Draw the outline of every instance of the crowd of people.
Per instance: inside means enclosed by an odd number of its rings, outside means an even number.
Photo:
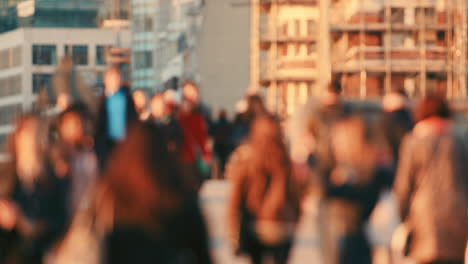
[[[202,103],[196,83],[188,81],[183,84],[181,97],[172,89],[149,96],[144,90],[132,91],[124,85],[118,68],[111,68],[104,74],[105,90],[97,107],[71,97],[58,97],[59,111],[52,116],[39,113],[25,114],[18,119],[7,146],[11,158],[6,167],[0,171],[0,263],[92,264],[103,263],[166,263],[213,264],[206,224],[199,202],[199,193],[203,182],[213,174],[213,167],[217,167],[218,178],[225,178],[232,186],[227,207],[227,239],[235,254],[248,256],[253,264],[271,263],[286,264],[301,215],[305,197],[311,195],[318,200],[318,226],[323,264],[372,264],[372,249],[364,229],[384,191],[392,191],[398,203],[402,225],[396,237],[399,254],[420,263],[463,263],[468,241],[468,158],[468,131],[463,120],[456,117],[445,100],[437,95],[426,96],[414,107],[401,89],[385,95],[380,109],[367,110],[341,98],[341,85],[332,82],[316,100],[312,100],[296,115],[286,122],[268,111],[259,95],[249,95],[239,104],[235,118],[231,123],[226,111],[221,111],[217,119],[213,121],[208,107]]]

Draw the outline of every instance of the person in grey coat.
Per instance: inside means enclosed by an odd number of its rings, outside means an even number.
[[[468,236],[468,172],[466,164],[468,156],[464,134],[459,132],[451,118],[451,113],[448,105],[441,97],[433,96],[428,96],[421,102],[416,111],[417,124],[411,133],[403,140],[394,189],[399,205],[401,217],[409,232],[405,250],[409,257],[419,263],[463,263],[464,253]]]

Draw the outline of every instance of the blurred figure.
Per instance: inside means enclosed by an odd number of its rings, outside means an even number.
[[[147,121],[151,114],[148,110],[148,101],[146,93],[142,90],[135,90],[132,95],[136,110],[139,116],[140,121]]]
[[[96,127],[95,148],[99,163],[99,167],[101,170],[105,168],[107,160],[117,142],[121,142],[125,137],[127,129],[132,123],[138,121],[138,116],[128,87],[122,86],[122,79],[120,70],[116,67],[110,69],[106,72],[104,77],[105,91],[105,95],[101,102],[98,114],[98,118]]]
[[[248,134],[249,128],[246,111],[247,113],[247,101],[243,99],[243,100],[239,101],[236,106],[236,114],[232,125],[231,140],[230,138],[231,144],[231,150],[233,150],[239,146],[240,146],[242,142]]]
[[[335,124],[335,123],[348,117],[351,113],[351,107],[342,101],[341,96],[342,88],[340,82],[331,82],[328,86],[319,99],[317,106],[308,117],[307,123],[309,132],[313,138],[315,148],[309,159],[309,165],[318,172],[319,177],[326,177],[321,181],[326,181],[327,176],[328,177],[333,166],[333,155],[331,151],[331,139],[330,137],[332,128]]]
[[[76,102],[81,102],[85,103],[92,113],[96,113],[97,109],[95,101],[96,100],[93,89],[88,87],[83,77],[76,68],[73,61],[73,57],[67,55],[62,57],[59,62],[57,66],[56,71],[53,77],[52,82],[53,89],[57,99],[57,103],[64,111],[68,106],[60,106],[59,100],[62,95],[66,95],[69,101],[68,104]]]
[[[229,237],[236,252],[249,255],[254,264],[267,263],[268,256],[272,256],[272,263],[283,264],[287,262],[300,212],[300,203],[293,179],[291,166],[281,130],[279,124],[270,117],[260,117],[254,121],[248,141],[235,151],[226,169],[226,176],[232,181],[232,192],[229,204],[228,219],[228,225]]]
[[[329,238],[331,234],[326,230],[338,228],[337,226],[331,227],[328,222],[330,217],[328,215],[330,212],[326,195],[328,183],[335,165],[335,160],[332,148],[332,130],[336,123],[345,119],[351,115],[352,110],[350,106],[342,101],[341,95],[342,89],[340,82],[335,81],[330,83],[322,93],[315,104],[308,111],[306,118],[307,127],[305,132],[300,136],[309,138],[305,141],[308,147],[304,150],[311,152],[305,154],[308,166],[311,170],[312,177],[309,182],[310,190],[319,200],[318,217],[318,222],[321,239],[321,245],[323,254],[324,262],[328,264],[336,264],[336,257],[335,240]],[[293,157],[296,159],[302,160],[304,158]],[[292,144],[302,143],[300,142],[292,142]],[[296,156],[298,153],[292,153]]]
[[[91,114],[85,104],[78,103],[71,106],[58,116],[56,127],[59,134],[52,151],[52,156],[54,163],[55,170],[57,175],[70,181],[71,187],[69,197],[69,210],[71,217],[86,197],[97,178],[98,171],[97,160],[93,150],[92,127],[93,120]]]
[[[400,208],[400,213],[405,226],[409,232],[405,251],[411,258],[419,263],[463,263],[464,253],[468,236],[468,217],[467,213],[468,203],[468,182],[466,162],[468,158],[468,150],[466,146],[466,138],[460,133],[451,118],[451,112],[446,101],[439,96],[427,96],[419,105],[416,110],[416,117],[417,123],[412,132],[403,141],[394,189]]]
[[[105,263],[120,264],[141,263],[169,263],[206,264],[212,263],[209,253],[206,229],[196,196],[186,190],[176,161],[167,151],[161,130],[151,123],[135,124],[129,132],[127,139],[117,148],[111,159],[103,179],[103,183],[101,187],[111,204],[102,204],[106,208],[114,208],[114,219],[113,229],[109,232],[105,241]]]
[[[223,174],[225,165],[230,154],[231,148],[230,142],[231,132],[232,127],[228,119],[226,110],[221,110],[217,121],[214,128],[214,150],[216,155],[219,160],[220,166],[220,173]]]
[[[414,125],[412,114],[409,108],[409,101],[406,94],[403,90],[398,90],[400,91],[390,92],[384,96],[382,105],[384,111],[380,126],[382,130],[384,138],[392,153],[392,159],[394,163],[394,167],[393,171],[395,171],[397,167],[398,157],[401,143],[405,135],[411,131]],[[393,176],[391,181],[393,183]]]
[[[212,160],[212,156],[211,147],[208,140],[208,129],[205,120],[201,114],[196,110],[196,106],[189,100],[183,99],[180,111],[178,117],[183,133],[183,140],[181,158],[183,172],[187,185],[195,191],[198,191],[201,186],[203,180],[209,176],[209,165]]]
[[[211,111],[209,107],[201,101],[200,92],[198,85],[192,80],[187,80],[183,85],[182,95],[183,99],[189,101],[193,106],[193,110],[201,115],[204,119],[206,123],[209,134],[211,135],[213,130],[214,123],[212,119]]]
[[[174,108],[171,104],[166,102],[163,94],[159,93],[155,94],[151,100],[151,115],[149,118],[150,121],[154,123],[160,128],[164,135],[164,138],[167,143],[169,152],[174,154],[176,157],[180,157],[183,141],[183,131],[181,126],[173,110]]]
[[[5,230],[13,230],[18,233],[21,239],[16,250],[12,249],[6,254],[14,255],[12,260],[3,259],[2,263],[42,263],[42,257],[56,240],[64,234],[67,222],[65,188],[61,181],[55,176],[53,168],[47,160],[44,151],[47,132],[40,117],[32,115],[27,115],[17,120],[16,129],[11,138],[9,151],[12,157],[9,173],[5,177],[12,179],[9,192],[0,199],[0,226]],[[5,257],[5,252],[2,252],[2,257]]]
[[[388,166],[385,159],[380,159],[381,152],[376,141],[376,136],[370,124],[365,123],[363,119],[357,116],[352,116],[336,123],[331,131],[331,151],[334,158],[334,163],[328,179],[325,183],[325,192],[326,206],[324,231],[322,239],[325,243],[326,263],[352,264],[357,263],[363,264],[372,263],[371,250],[365,231],[366,225],[387,183],[385,175],[381,169]]]
[[[248,135],[250,130],[251,125],[257,117],[265,116],[270,115],[267,110],[262,99],[259,95],[248,95],[246,99],[239,102],[237,107],[238,113],[235,120],[233,128],[232,137],[231,141],[233,145],[233,149],[237,148],[243,141]]]

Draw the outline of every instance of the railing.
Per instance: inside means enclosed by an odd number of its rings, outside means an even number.
[[[260,4],[290,4],[307,5],[313,5],[318,4],[318,0],[260,0]]]

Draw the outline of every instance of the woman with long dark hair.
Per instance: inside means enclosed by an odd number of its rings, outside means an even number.
[[[155,124],[149,123],[136,124],[130,129],[127,137],[111,157],[107,168],[105,172],[101,189],[108,202],[103,204],[106,208],[109,204],[114,210],[113,227],[107,235],[105,241],[105,249],[106,263],[186,263],[207,264],[211,263],[207,243],[207,234],[197,199],[190,190],[186,189],[175,159],[169,152],[161,130]]]
[[[250,256],[253,264],[262,264],[268,254],[273,257],[273,263],[282,264],[286,263],[291,249],[294,233],[300,213],[299,199],[293,179],[291,165],[280,126],[274,119],[268,116],[264,116],[256,119],[253,123],[247,143],[238,148],[233,155],[226,169],[226,175],[233,185],[229,208],[228,219],[230,238],[238,253],[244,253]]]

